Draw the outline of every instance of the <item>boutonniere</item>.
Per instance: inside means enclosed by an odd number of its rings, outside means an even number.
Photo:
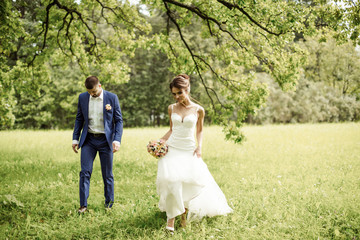
[[[111,105],[110,104],[106,104],[105,107],[106,110],[108,111],[112,109]]]

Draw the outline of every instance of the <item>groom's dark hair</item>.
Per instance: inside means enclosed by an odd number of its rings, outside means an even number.
[[[88,89],[92,89],[97,85],[99,84],[99,81],[97,77],[95,76],[89,76],[85,81],[85,87]]]

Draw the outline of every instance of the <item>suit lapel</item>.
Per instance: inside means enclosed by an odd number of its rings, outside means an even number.
[[[105,106],[106,106],[107,98],[107,93],[104,89],[103,92],[103,114],[104,128],[106,124],[106,118],[107,116]]]
[[[89,118],[89,114],[88,116],[89,112],[89,101],[90,95],[91,94],[87,93],[85,98],[85,102],[83,103],[84,105],[84,115],[88,121]]]

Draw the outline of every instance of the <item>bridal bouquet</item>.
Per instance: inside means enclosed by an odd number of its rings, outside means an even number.
[[[168,147],[166,143],[160,140],[151,140],[153,141],[149,141],[149,143],[147,146],[147,150],[153,157],[157,158],[157,159],[162,157],[165,156],[168,151]]]

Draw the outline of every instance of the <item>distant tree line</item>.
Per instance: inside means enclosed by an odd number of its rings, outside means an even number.
[[[342,45],[337,45],[335,41],[331,39],[323,42],[322,39],[311,38],[305,39],[299,43],[309,54],[308,62],[304,66],[302,75],[296,87],[296,91],[282,91],[278,85],[267,74],[258,74],[258,80],[267,83],[269,87],[269,96],[265,105],[257,113],[248,116],[247,122],[259,124],[272,123],[295,123],[318,122],[327,122],[360,121],[360,50],[350,43]]]
[[[285,123],[302,123],[333,122],[358,121],[360,120],[360,102],[355,96],[344,94],[323,82],[315,82],[305,79],[301,79],[297,87],[296,91],[286,92],[282,91],[271,79],[268,79],[270,95],[264,107],[260,109],[256,114],[247,116],[247,123],[260,124]]]

